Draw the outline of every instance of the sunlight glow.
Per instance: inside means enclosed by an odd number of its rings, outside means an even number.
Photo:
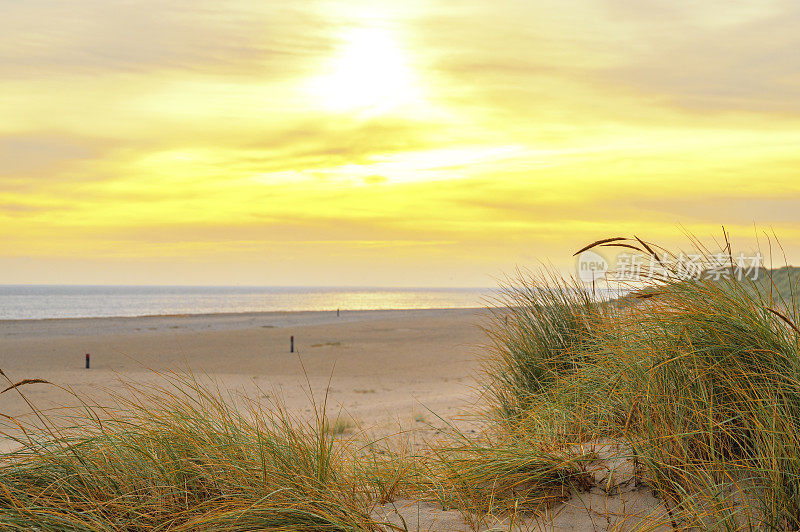
[[[372,115],[385,114],[405,105],[417,103],[422,98],[417,77],[397,39],[387,28],[359,28],[344,36],[342,45],[325,70],[324,74],[311,80],[310,87],[312,93],[325,109],[335,112],[361,112]]]
[[[545,260],[572,273],[576,246],[617,234],[632,234],[670,246],[683,243],[680,227],[701,237],[718,236],[721,223],[740,244],[756,224],[776,230],[792,262],[800,263],[800,101],[796,49],[800,48],[800,7],[786,0],[634,2],[530,0],[504,3],[415,0],[211,1],[148,0],[120,2],[38,0],[2,3],[0,53],[0,283],[34,282],[294,285],[301,284],[494,286],[496,275]]]
[[[522,145],[507,145],[505,146],[473,146],[409,152],[401,154],[387,154],[370,156],[361,164],[349,163],[341,165],[304,171],[285,171],[257,174],[251,178],[257,182],[272,185],[297,185],[301,183],[328,183],[335,186],[344,184],[351,185],[429,183],[446,180],[463,179],[471,176],[481,169],[482,165],[504,163],[529,154]]]

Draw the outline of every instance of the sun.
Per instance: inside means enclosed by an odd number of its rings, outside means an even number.
[[[311,80],[310,87],[316,100],[326,109],[336,112],[362,112],[370,114],[383,114],[404,106],[417,103],[422,99],[416,74],[409,64],[405,51],[390,30],[382,28],[358,28],[342,36],[342,43],[335,55],[323,68],[323,73]]]

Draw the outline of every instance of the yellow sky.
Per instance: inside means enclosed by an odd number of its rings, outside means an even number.
[[[0,283],[125,283],[305,285],[428,285],[491,286],[503,273],[544,260],[568,271],[573,251],[593,239],[634,233],[657,242],[682,242],[679,224],[702,237],[719,236],[722,223],[747,247],[754,225],[777,232],[792,262],[800,263],[800,5],[796,1],[648,0],[409,1],[203,1],[11,0],[0,8]]]

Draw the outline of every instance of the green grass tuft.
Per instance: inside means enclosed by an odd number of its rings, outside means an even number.
[[[370,497],[345,457],[346,446],[334,444],[323,416],[309,422],[294,418],[280,405],[267,409],[253,403],[245,412],[191,380],[178,379],[172,388],[135,389],[132,397],[120,398],[122,408],[114,413],[106,410],[98,418],[90,408],[86,416],[75,420],[75,428],[36,433],[29,430],[22,448],[4,456],[0,470],[0,528],[11,530],[223,530],[374,531],[379,525],[369,516]]]
[[[800,336],[795,269],[767,270],[758,281],[731,275],[720,279],[682,280],[677,270],[668,265],[631,296],[610,303],[593,300],[590,290],[551,274],[518,278],[504,292],[490,333],[495,347],[487,364],[487,383],[496,413],[508,431],[542,435],[551,443],[615,438],[634,453],[638,477],[666,503],[674,527],[800,529]],[[613,244],[639,249],[644,263],[653,255],[668,264],[675,254],[635,238]],[[711,253],[700,246],[697,251],[711,258]]]

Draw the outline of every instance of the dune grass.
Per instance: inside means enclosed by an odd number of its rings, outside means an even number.
[[[614,302],[594,301],[590,289],[573,280],[530,275],[514,280],[502,301],[511,308],[508,321],[501,307],[492,330],[494,350],[489,354],[486,375],[497,421],[513,429],[548,434],[550,441],[570,442],[612,437],[624,442],[634,452],[640,480],[653,489],[669,510],[673,526],[731,530],[743,528],[790,530],[800,528],[800,343],[796,282],[791,279],[792,269],[777,270],[781,282],[772,281],[772,270],[756,281],[737,275],[732,263],[723,276],[694,280],[682,280],[668,251],[633,237],[602,242],[596,245],[622,245],[646,257],[657,257],[658,272],[628,297]]]
[[[515,434],[502,430],[476,437],[451,426],[438,439],[426,441],[422,448],[415,448],[406,441],[404,445],[375,443],[358,461],[360,474],[369,483],[381,504],[390,504],[398,499],[429,502],[442,510],[457,510],[474,530],[504,530],[519,518],[539,516],[570,497],[571,493],[587,491],[593,483],[586,466],[597,457],[592,453],[568,446],[547,444],[525,433]],[[506,523],[501,529],[496,528],[498,521]]]
[[[480,442],[463,439],[442,445],[434,446],[430,449],[428,476],[429,490],[443,507],[451,507],[474,514],[538,513],[566,499],[573,489],[587,490],[591,482],[585,470],[585,463],[593,459],[592,455],[572,451],[568,448],[547,446],[518,437],[507,437]]]
[[[342,435],[355,426],[344,417],[328,420],[323,404],[311,420],[298,419],[279,404],[265,405],[240,398],[236,400],[187,376],[172,374],[159,386],[128,385],[126,392],[116,396],[114,407],[85,404],[82,412],[57,417],[40,412],[17,438],[20,448],[2,456],[0,464],[0,530],[130,531],[173,530],[372,531],[406,528],[375,520],[374,505],[390,503],[400,495],[437,502],[444,508],[456,508],[474,523],[484,514],[502,512],[539,512],[564,499],[572,488],[586,485],[584,461],[591,457],[557,448],[546,448],[527,438],[494,439],[485,437],[478,441],[454,429],[446,433],[446,441],[426,448],[401,452],[393,445],[345,439]]]
[[[489,391],[506,415],[513,416],[524,412],[529,400],[556,380],[572,373],[582,364],[581,358],[587,353],[582,344],[592,337],[592,331],[602,317],[605,306],[597,304],[590,291],[572,279],[564,279],[553,273],[544,272],[538,276],[518,272],[517,277],[509,280],[501,288],[496,303],[497,309],[491,326],[485,329],[494,349],[486,360],[485,372],[492,380]]]
[[[333,435],[341,435],[354,430],[359,426],[359,422],[351,418],[339,415],[332,420],[328,418],[323,422],[323,431]]]
[[[379,525],[369,516],[370,498],[345,457],[347,448],[325,429],[324,414],[311,421],[298,420],[278,404],[268,409],[258,404],[235,407],[220,394],[188,378],[172,377],[170,387],[132,388],[131,393],[119,397],[116,410],[87,407],[83,415],[74,418],[72,428],[29,428],[20,449],[4,456],[0,470],[0,528],[12,530],[223,530],[374,531]]]

